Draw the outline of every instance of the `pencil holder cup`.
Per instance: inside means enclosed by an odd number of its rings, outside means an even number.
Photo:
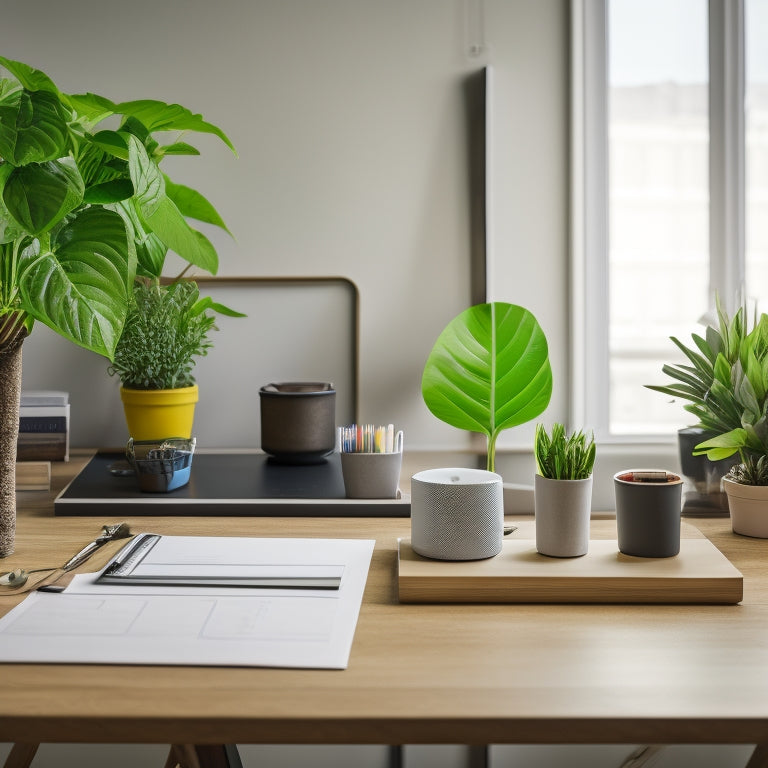
[[[422,556],[443,560],[475,560],[493,557],[501,551],[503,539],[503,492],[501,475],[478,469],[445,468],[422,471],[412,476],[411,483],[411,542],[413,550]]]
[[[343,478],[345,487],[346,497],[359,499],[372,498],[397,498],[399,494],[399,484],[402,462],[402,447],[399,451],[388,453],[362,453],[344,452],[340,454]]]
[[[335,390],[332,383],[308,382],[270,383],[260,388],[261,448],[277,462],[289,464],[304,464],[319,463],[334,450],[335,442]]]
[[[676,556],[680,549],[681,508],[683,479],[678,475],[664,470],[635,469],[622,471],[614,475],[618,545],[620,552],[630,556],[658,558]]]

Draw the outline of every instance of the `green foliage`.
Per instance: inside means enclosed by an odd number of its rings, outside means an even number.
[[[119,376],[124,387],[134,389],[171,389],[194,385],[193,370],[197,357],[205,355],[212,344],[208,334],[217,328],[211,311],[234,316],[240,315],[205,297],[200,297],[198,285],[191,281],[181,281],[165,286],[151,280],[137,280],[127,318],[115,352],[114,361],[109,370],[110,374]]]
[[[422,395],[429,410],[440,419],[455,427],[486,434],[488,447],[487,467],[493,472],[495,462],[495,445],[498,436],[504,429],[524,423],[541,414],[548,405],[552,390],[552,378],[546,337],[534,316],[524,307],[498,302],[473,306],[456,316],[440,334],[427,360],[422,379]]]
[[[744,462],[733,467],[726,476],[729,479],[741,484],[759,486],[768,486],[768,456],[764,455],[757,457],[749,455],[745,457]]]
[[[10,75],[0,78],[0,314],[0,346],[38,319],[71,341],[112,359],[126,315],[135,276],[160,277],[169,249],[187,262],[214,274],[218,268],[218,255],[208,239],[189,224],[189,218],[228,230],[221,217],[201,193],[171,181],[158,167],[165,155],[199,155],[192,145],[176,140],[162,146],[154,133],[195,131],[215,135],[234,152],[232,144],[222,130],[180,105],[151,100],[116,103],[95,94],[64,94],[46,74],[23,63],[0,57],[0,64]],[[118,129],[103,130],[101,123],[111,117]]]
[[[593,434],[588,438],[581,430],[568,436],[564,426],[559,423],[554,423],[550,436],[542,424],[537,424],[535,436],[535,458],[539,474],[546,478],[571,480],[586,479],[592,474],[596,451]]]
[[[664,365],[662,371],[675,381],[666,385],[652,385],[647,388],[687,401],[685,409],[698,419],[698,425],[715,436],[695,446],[694,455],[706,454],[710,460],[717,461],[738,453],[744,463],[750,456],[757,457],[768,454],[768,315],[762,314],[748,323],[746,308],[742,306],[731,319],[718,304],[718,324],[706,328],[705,338],[693,333],[694,346],[686,346],[673,337],[672,341],[686,356],[691,365]]]

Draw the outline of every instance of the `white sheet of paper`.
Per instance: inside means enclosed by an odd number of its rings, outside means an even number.
[[[197,560],[186,547],[203,548],[213,560],[221,562],[236,554],[244,557],[263,557],[285,565],[344,565],[340,590],[319,590],[132,586],[96,585],[94,575],[77,576],[64,593],[34,592],[0,620],[0,662],[259,666],[346,669],[374,545],[374,540],[308,539],[235,539],[223,537],[167,537],[194,541],[171,541],[167,552]]]

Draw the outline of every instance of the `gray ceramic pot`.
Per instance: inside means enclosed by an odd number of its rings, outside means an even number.
[[[683,481],[679,475],[661,470],[634,469],[621,471],[614,476],[618,541],[619,550],[626,555],[642,557],[670,557],[678,555],[680,548],[681,503]]]
[[[264,451],[276,460],[283,463],[302,464],[321,462],[335,448],[335,390],[332,383],[306,382],[285,382],[266,385],[260,388],[261,446]]]
[[[546,478],[538,474],[534,477],[535,499],[535,530],[537,551],[541,554],[553,557],[577,557],[587,554],[589,542],[592,489],[592,477],[576,480]]]

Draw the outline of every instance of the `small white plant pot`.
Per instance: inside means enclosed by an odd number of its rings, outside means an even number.
[[[757,538],[768,538],[768,486],[756,486],[746,485],[724,478],[723,485],[728,498],[732,529],[734,533]]]
[[[535,530],[537,551],[541,554],[552,557],[579,557],[588,553],[589,542],[592,488],[592,476],[578,480],[566,480],[547,478],[536,474],[534,484]]]

